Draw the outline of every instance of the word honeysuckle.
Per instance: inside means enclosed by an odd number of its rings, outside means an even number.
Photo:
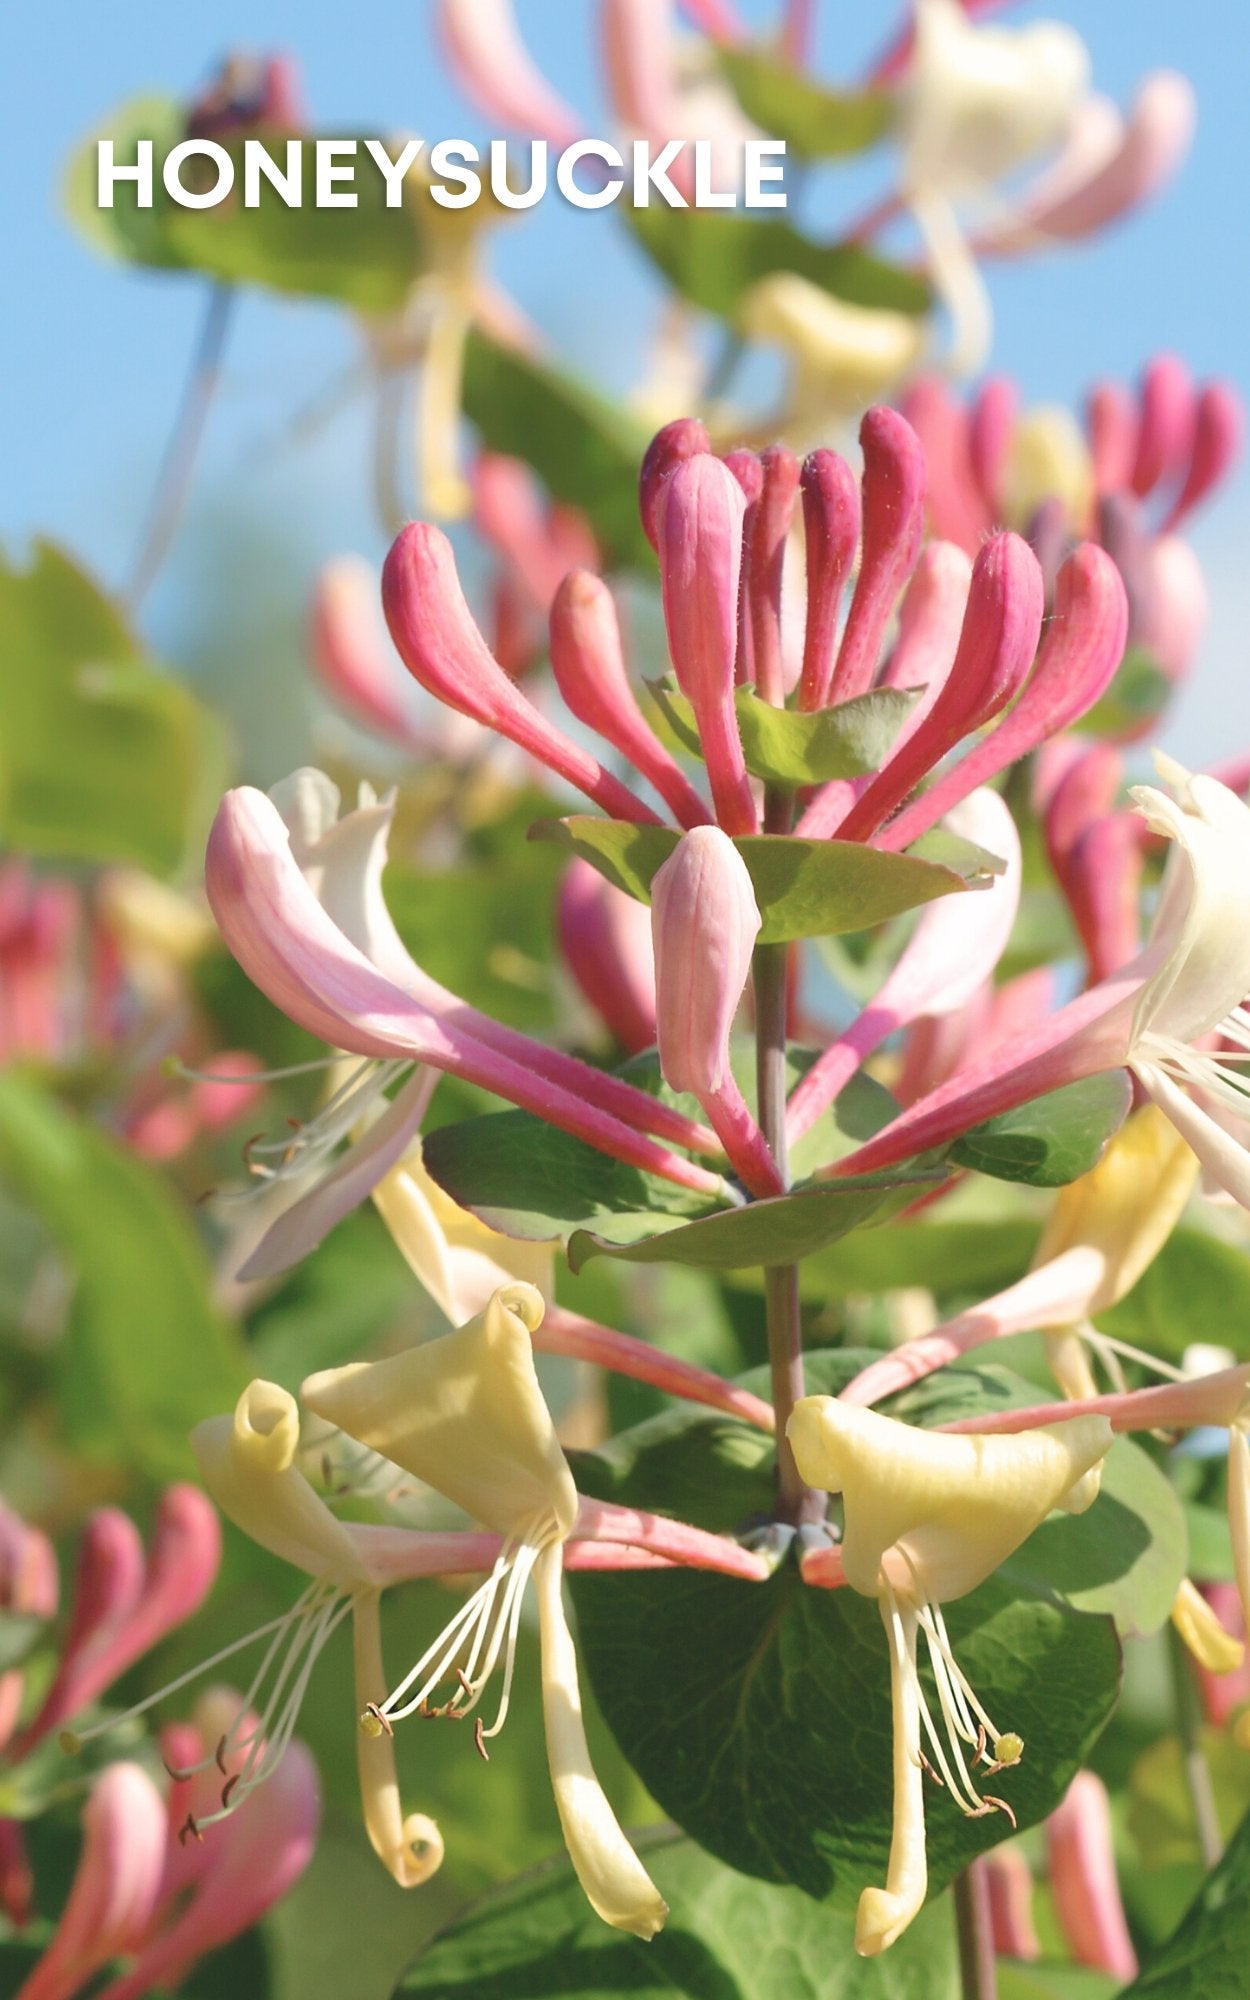
[[[588,1899],[605,1921],[646,1938],[663,1926],[667,1908],[632,1850],[592,1770],[582,1722],[575,1653],[561,1604],[562,1549],[578,1519],[578,1496],[535,1375],[529,1329],[542,1318],[542,1298],[531,1286],[515,1285],[498,1291],[480,1316],[456,1332],[383,1362],[353,1364],[308,1378],[301,1393],[308,1408],[355,1440],[427,1483],[504,1538],[490,1575],[395,1688],[362,1704],[361,1733],[367,1743],[389,1741],[395,1720],[432,1712],[431,1699],[442,1685],[454,1687],[439,1713],[463,1718],[475,1710],[497,1667],[503,1676],[498,1708],[490,1725],[475,1724],[478,1749],[502,1729],[509,1705],[518,1632],[527,1582],[533,1576],[538,1602],[543,1666],[543,1700],[551,1778],[566,1845]]]
[[[1055,1508],[1081,1513],[1097,1496],[1101,1466],[1114,1434],[1102,1415],[1080,1416],[1004,1438],[956,1438],[919,1430],[828,1396],[809,1396],[795,1405],[788,1429],[800,1472],[811,1485],[842,1496],[845,1526],[840,1552],[842,1574],[851,1587],[878,1602],[889,1645],[894,1739],[893,1757],[894,1815],[886,1887],[864,1889],[857,1914],[856,1949],[865,1956],[881,1952],[896,1940],[922,1907],[927,1887],[923,1792],[925,1770],[938,1777],[964,1813],[976,1816],[999,1808],[1010,1814],[1010,1802],[978,1789],[978,1766],[990,1776],[1019,1762],[1025,1747],[1018,1735],[997,1729],[955,1660],[941,1607],[983,1583]],[[938,1694],[940,1722],[931,1716],[919,1677],[916,1651],[923,1632]]]

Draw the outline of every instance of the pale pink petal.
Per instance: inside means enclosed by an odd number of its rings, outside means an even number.
[[[460,86],[483,114],[529,137],[545,137],[557,151],[573,143],[581,134],[581,122],[537,67],[521,39],[510,0],[439,0],[437,20],[447,62]]]

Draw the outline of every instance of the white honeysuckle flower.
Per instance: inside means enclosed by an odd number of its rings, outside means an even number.
[[[941,1606],[970,1592],[994,1572],[1055,1508],[1081,1513],[1097,1495],[1102,1463],[1114,1434],[1103,1416],[1082,1416],[1014,1435],[956,1436],[927,1432],[828,1396],[808,1396],[797,1403],[787,1426],[800,1474],[809,1485],[843,1496],[842,1568],[850,1587],[877,1600],[890,1649],[893,1732],[894,1819],[886,1886],[865,1888],[858,1907],[855,1949],[867,1957],[888,1948],[912,1921],[924,1902],[927,1884],[923,1789],[926,1768],[943,1783],[963,1812],[972,1816],[1010,1807],[1006,1801],[980,1791],[974,1773],[993,1774],[1020,1761],[1025,1746],[1017,1734],[999,1731],[955,1660]],[[923,1632],[938,1694],[939,1718],[931,1716],[919,1676],[916,1650]]]
[[[549,1300],[554,1293],[554,1242],[534,1242],[503,1235],[460,1206],[433,1179],[423,1165],[419,1143],[373,1189],[373,1199],[395,1243],[422,1286],[452,1325],[459,1325],[483,1309],[499,1288],[517,1280],[530,1284]]]
[[[975,373],[985,362],[991,330],[989,299],[959,218],[960,206],[991,207],[1000,181],[1060,143],[1089,88],[1089,54],[1077,33],[1065,24],[1044,20],[1019,27],[980,24],[970,20],[958,0],[916,0],[914,47],[901,97],[902,192],[924,239],[937,289],[952,317],[950,365],[956,373]]]
[[[449,1499],[504,1539],[492,1572],[389,1694],[365,1705],[361,1729],[373,1737],[388,1736],[395,1723],[415,1713],[466,1716],[475,1710],[497,1670],[502,1684],[494,1721],[474,1726],[479,1749],[500,1732],[507,1715],[524,1593],[532,1574],[538,1598],[548,1759],[553,1789],[569,1855],[590,1903],[607,1922],[647,1939],[661,1927],[668,1912],[617,1821],[591,1767],[582,1719],[575,1656],[561,1597],[562,1547],[577,1520],[578,1497],[535,1373],[530,1333],[541,1323],[544,1303],[534,1287],[519,1282],[500,1289],[468,1326],[389,1359],[320,1372],[303,1384],[302,1401],[314,1413]],[[431,1697],[450,1683],[451,1697],[436,1707]]]
[[[1133,788],[1132,799],[1152,830],[1165,835],[1172,844],[1147,953],[1157,967],[1138,996],[1132,1024],[1128,1067],[1192,1148],[1207,1173],[1244,1206],[1250,1206],[1250,1159],[1243,1144],[1187,1092],[1197,1089],[1236,1121],[1250,1120],[1250,1083],[1243,1068],[1250,1056],[1250,1012],[1244,1003],[1250,991],[1250,807],[1216,779],[1193,774],[1157,752],[1156,764],[1175,796],[1150,786]],[[1201,1050],[1191,1045],[1214,1033],[1234,1045],[1233,1050]]]

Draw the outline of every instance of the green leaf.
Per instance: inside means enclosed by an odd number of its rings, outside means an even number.
[[[1171,1361],[1179,1361],[1185,1348],[1194,1342],[1215,1342],[1229,1348],[1238,1359],[1250,1358],[1250,1260],[1243,1249],[1192,1228],[1184,1227],[1175,1230],[1137,1283],[1118,1304],[1098,1316],[1098,1326],[1116,1337],[1146,1348]]]
[[[0,557],[0,652],[6,663],[0,682],[0,843],[42,855],[102,862],[131,862],[162,874],[172,873],[201,837],[225,781],[225,744],[219,722],[184,686],[152,669],[118,609],[63,552],[41,540],[28,571],[11,567]]]
[[[1133,647],[1126,653],[1107,690],[1097,704],[1073,725],[1082,732],[1106,737],[1138,731],[1157,716],[1172,698],[1174,684],[1150,654],[1140,647]]]
[[[417,184],[409,182],[405,203],[388,208],[384,179],[365,150],[365,134],[320,134],[357,143],[354,181],[354,208],[318,207],[313,198],[315,175],[314,139],[272,130],[259,135],[280,172],[286,171],[288,139],[297,142],[302,164],[302,202],[289,208],[269,182],[262,180],[256,207],[243,206],[243,135],[219,140],[235,164],[235,187],[219,205],[195,210],[176,203],[163,186],[162,166],[169,149],[186,135],[183,109],[168,99],[146,98],[123,105],[71,158],[64,195],[70,218],[98,249],[156,268],[198,270],[222,282],[255,284],[295,295],[329,299],[366,312],[390,312],[402,305],[425,260]],[[139,209],[135,183],[117,183],[111,210],[96,206],[96,140],[113,138],[117,164],[134,163],[139,138],[153,139],[153,197],[150,209]],[[183,171],[183,185],[192,187],[193,161]]]
[[[1065,1185],[1092,1169],[1131,1109],[1132,1091],[1127,1071],[1113,1069],[1061,1088],[969,1130],[950,1147],[948,1158],[956,1164],[999,1179],[1045,1187]]]
[[[854,1292],[880,1293],[918,1284],[943,1297],[972,1292],[983,1297],[1017,1280],[1028,1268],[1038,1237],[1037,1225],[1018,1219],[954,1223],[916,1219],[857,1234],[825,1248],[803,1264],[799,1280],[805,1297],[824,1299]]]
[[[500,345],[476,329],[467,340],[462,389],[463,408],[488,448],[525,459],[555,498],[580,509],[588,516],[609,563],[654,571],[654,558],[642,530],[637,507],[637,471],[647,440],[646,430],[595,391],[549,363]]]
[[[920,690],[877,689],[834,707],[807,714],[774,706],[760,699],[751,686],[736,689],[735,703],[746,768],[762,780],[794,787],[861,775],[877,770],[886,757]],[[681,743],[698,755],[700,742],[691,704],[670,679],[647,683]]]
[[[586,1231],[575,1231],[568,1244],[569,1263],[575,1274],[594,1256],[608,1255],[631,1262],[678,1262],[722,1271],[794,1263],[868,1221],[888,1203],[911,1202],[922,1189],[939,1184],[945,1176],[940,1168],[887,1172],[827,1182],[671,1227],[659,1235],[624,1245]]]
[[[1074,1609],[1111,1615],[1122,1637],[1147,1637],[1165,1625],[1190,1559],[1185,1511],[1166,1476],[1144,1450],[1126,1438],[1119,1438],[1106,1459],[1098,1501],[1081,1516],[1055,1516],[1041,1525],[1005,1567],[1007,1574],[1040,1590],[1052,1589]]]
[[[1144,1869],[1151,1875],[1168,1868],[1202,1864],[1186,1761],[1186,1750],[1177,1734],[1159,1736],[1133,1762],[1128,1788],[1127,1827]],[[1250,1755],[1229,1729],[1203,1723],[1198,1732],[1198,1747],[1210,1774],[1217,1832],[1227,1842],[1250,1810]]]
[[[804,1586],[789,1562],[763,1585],[689,1572],[572,1578],[582,1649],[600,1705],[626,1755],[661,1806],[712,1853],[745,1873],[794,1884],[849,1909],[866,1883],[883,1880],[891,1819],[891,1728],[887,1645],[877,1606],[848,1589],[826,1592]],[[1036,1558],[1036,1581],[1003,1573],[944,1610],[957,1659],[999,1726],[1025,1737],[1024,1761],[998,1782],[1023,1826],[1052,1810],[1112,1709],[1119,1687],[1120,1655],[1111,1620],[1070,1610]],[[712,1413],[675,1411],[577,1460],[578,1485],[629,1506],[678,1511],[710,1528],[730,1532],[768,1508],[768,1441]],[[1002,1370],[952,1370],[894,1402],[893,1411],[930,1423],[1036,1392]],[[1006,1831],[1002,1821],[965,1818],[945,1794],[934,1791],[926,1803],[931,1890],[935,1891]],[[864,1354],[837,1351],[807,1356],[808,1387],[836,1391],[866,1360]],[[767,1371],[754,1371],[744,1383],[760,1388]]]
[[[848,1910],[868,1883],[884,1881],[891,1820],[891,1724],[887,1643],[876,1605],[848,1590],[826,1592],[805,1587],[789,1564],[764,1585],[741,1583],[703,1573],[578,1575],[572,1580],[582,1649],[600,1705],[623,1750],[659,1803],[708,1850],[745,1873],[790,1883]],[[945,1611],[959,1665],[1001,1726],[1019,1731],[1026,1743],[1025,1762],[998,1782],[1022,1825],[1035,1823],[1055,1807],[1113,1707],[1119,1679],[1119,1651],[1110,1622],[1077,1614],[994,1579]],[[931,1894],[1007,1832],[1005,1821],[965,1818],[947,1796],[934,1791],[926,1803]]]
[[[1173,1937],[1147,1960],[1136,1979],[1123,1992],[1120,2000],[1147,2000],[1147,1996],[1157,1996],[1157,2000],[1245,2000],[1247,1965],[1250,1961],[1250,1817],[1246,1815],[1220,1863],[1212,1872]]]
[[[22,1074],[0,1075],[0,1173],[41,1219],[72,1269],[75,1287],[64,1356],[64,1414],[80,1449],[93,1458],[142,1470],[156,1479],[184,1475],[192,1465],[186,1434],[200,1418],[230,1409],[249,1373],[237,1334],[212,1303],[210,1264],[185,1214],[156,1171],[101,1131],[74,1119]]]
[[[767,135],[785,140],[788,152],[806,160],[837,157],[860,152],[874,145],[890,128],[894,113],[893,99],[884,91],[836,92],[823,87],[764,48],[747,46],[722,47],[717,50],[717,59],[747,117]]]
[[[833,840],[811,841],[779,835],[744,836],[735,842],[749,870],[763,921],[759,942],[769,943],[862,930],[943,895],[985,885],[1003,865],[983,850],[943,830],[938,836],[926,835],[908,855],[895,855],[856,843]],[[643,902],[649,901],[651,880],[675,848],[680,835],[668,828],[576,815],[565,819],[537,821],[530,829],[530,838],[556,842],[587,858],[608,880]]]
[[[743,295],[758,281],[776,271],[791,271],[851,304],[915,314],[925,312],[932,296],[925,280],[854,245],[829,245],[814,241],[778,217],[762,218],[740,212],[672,208],[659,204],[625,212],[645,251],[680,293],[701,308],[724,317],[733,315]]]
[[[925,1911],[884,1959],[864,1960],[855,1956],[851,1919],[790,1889],[743,1879],[687,1841],[667,1832],[642,1836],[637,1844],[646,1866],[671,1907],[666,1928],[647,1944],[607,1927],[591,1910],[570,1866],[563,1863],[538,1869],[466,1911],[425,1949],[397,1992],[430,2000],[520,2000],[520,1996],[558,1996],[560,2000],[724,2000],[956,2000],[959,1988],[950,1909],[941,1903]]]
[[[692,1216],[713,1211],[716,1203],[614,1158],[523,1111],[493,1113],[436,1129],[423,1140],[423,1163],[437,1182],[459,1203],[505,1234],[540,1241],[568,1237],[581,1226],[596,1225],[619,1241],[679,1225]]]
[[[998,1962],[998,2000],[1113,2000],[1119,1989],[1118,1981],[1101,1972],[1079,1966],[1040,1962],[1026,1964],[1000,1958]]]

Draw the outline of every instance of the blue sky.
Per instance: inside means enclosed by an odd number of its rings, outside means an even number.
[[[117,0],[108,8],[51,0],[9,11],[0,98],[9,139],[0,199],[11,284],[1,331],[5,479],[0,531],[11,551],[39,531],[65,541],[109,581],[124,571],[203,307],[200,283],[111,267],[79,242],[59,216],[58,182],[67,151],[121,99],[148,89],[191,91],[227,47],[290,48],[300,59],[313,120],[321,127],[484,137],[483,123],[450,86],[434,45],[432,0],[359,0],[350,10],[326,0],[221,0],[208,12],[147,0]],[[1191,76],[1201,104],[1198,144],[1176,187],[1150,211],[1093,246],[993,273],[997,321],[995,364],[1016,374],[1030,400],[1073,400],[1100,373],[1132,374],[1154,348],[1174,347],[1201,373],[1222,372],[1249,389],[1250,142],[1245,115],[1250,62],[1229,8],[1206,0],[1054,0],[1012,8],[1011,19],[1062,13],[1088,40],[1099,85],[1123,101],[1144,69],[1171,64]],[[352,365],[358,351],[352,327],[334,310],[249,294],[236,318],[222,390],[182,542],[149,606],[153,638],[176,657],[190,649],[206,589],[228,628],[232,599],[277,551],[298,578],[344,545],[378,554],[382,538],[369,510],[367,403],[358,397],[307,441],[291,436],[291,416]],[[611,214],[584,214],[552,200],[499,235],[494,270],[569,357],[617,388],[640,371],[656,292]],[[1202,684],[1183,703],[1172,740],[1184,754],[1215,755],[1229,743],[1229,703],[1239,698],[1245,723],[1243,634],[1250,622],[1250,484],[1244,477],[1202,522],[1195,538],[1207,562],[1217,605]],[[518,0],[518,15],[536,58],[593,129],[611,130],[597,89],[594,0]],[[820,65],[829,77],[851,78],[894,20],[892,7],[818,0]]]

